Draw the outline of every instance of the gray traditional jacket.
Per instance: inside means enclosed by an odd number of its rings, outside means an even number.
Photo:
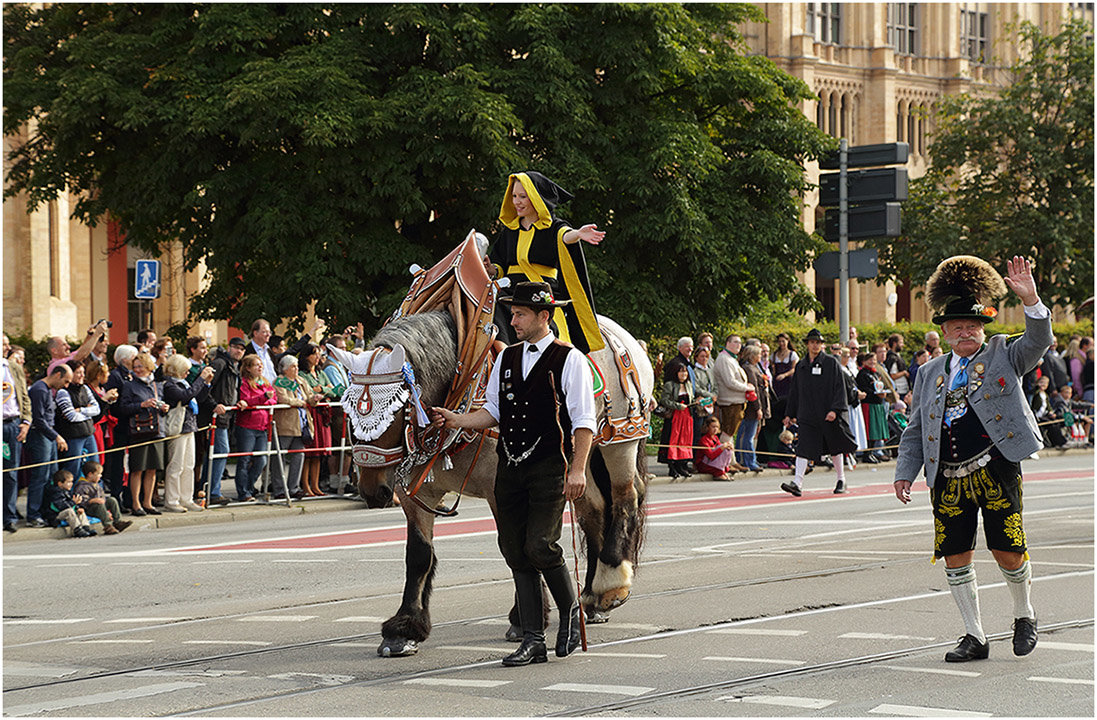
[[[998,451],[1009,461],[1018,462],[1043,448],[1035,418],[1021,388],[1021,377],[1033,369],[1051,343],[1052,333],[1050,314],[1041,320],[1026,315],[1026,330],[1020,337],[1012,339],[1003,334],[995,335],[972,358],[968,366],[967,398],[970,409],[974,411]],[[927,485],[932,488],[938,471],[943,419],[949,380],[945,368],[950,353],[933,359],[919,369],[916,377],[909,423],[901,437],[894,479],[915,482],[919,470],[924,469]]]

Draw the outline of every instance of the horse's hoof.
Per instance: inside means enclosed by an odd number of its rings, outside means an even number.
[[[590,607],[585,608],[586,616],[585,622],[588,624],[600,624],[608,622],[609,618],[608,613],[605,613],[596,608]]]
[[[516,625],[511,625],[506,632],[505,639],[508,642],[522,642],[524,635],[522,629]]]
[[[618,607],[624,604],[630,596],[631,592],[630,587],[621,587],[606,592],[601,595],[597,604],[598,609],[607,611]]]
[[[397,638],[391,639],[386,638],[382,642],[377,651],[378,655],[382,657],[400,657],[413,655],[418,652],[418,642],[410,639],[401,639]]]

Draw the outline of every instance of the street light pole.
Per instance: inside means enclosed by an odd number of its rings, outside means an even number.
[[[849,339],[849,259],[848,236],[848,215],[847,158],[848,144],[846,138],[840,139],[839,158],[839,293],[838,299],[840,340],[844,345]]]

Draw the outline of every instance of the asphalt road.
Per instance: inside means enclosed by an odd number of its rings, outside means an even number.
[[[963,632],[940,565],[931,565],[932,523],[924,484],[917,484],[915,503],[902,507],[892,493],[890,463],[847,474],[848,495],[832,495],[833,472],[810,474],[803,499],[779,491],[782,478],[772,473],[731,482],[654,483],[650,491],[646,543],[632,598],[604,624],[588,626],[589,652],[527,668],[502,668],[498,661],[516,646],[502,640],[513,586],[498,552],[486,503],[465,498],[459,517],[438,522],[439,560],[432,609],[435,630],[416,657],[378,658],[380,622],[397,609],[403,574],[403,516],[398,509],[366,511],[340,500],[324,513],[270,508],[228,523],[192,522],[79,541],[27,536],[3,545],[3,713],[8,716],[578,716],[1094,716],[1094,462],[1092,453],[1051,454],[1025,464],[1026,525],[1034,571],[1033,598],[1042,631],[1033,654],[1015,658],[1009,642],[1012,605],[1001,575],[985,549],[976,554],[983,619],[992,641],[990,660],[947,666],[942,656]]]

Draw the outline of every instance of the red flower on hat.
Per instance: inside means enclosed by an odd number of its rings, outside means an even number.
[[[987,317],[994,318],[997,314],[997,310],[992,307],[986,307],[982,310],[982,314]]]

